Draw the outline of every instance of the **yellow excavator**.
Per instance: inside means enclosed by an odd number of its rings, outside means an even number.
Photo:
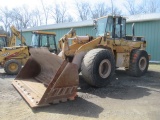
[[[107,85],[110,81],[115,71],[115,67],[121,67],[125,68],[127,73],[132,76],[138,77],[143,75],[147,72],[149,63],[150,56],[145,50],[146,46],[146,42],[144,37],[136,36],[134,34],[129,36],[126,35],[126,18],[119,16],[106,16],[94,20],[96,31],[96,39],[91,36],[75,36],[72,40],[73,44],[69,45],[70,37],[66,35],[60,40],[59,45],[61,51],[58,55],[52,54],[46,49],[38,48],[34,48],[30,49],[30,57],[25,65],[19,73],[13,82],[13,85],[28,103],[32,107],[37,107],[47,105],[51,103],[55,103],[67,101],[67,99],[72,100],[76,97],[77,88],[79,83],[79,76],[78,71],[81,71],[82,75],[87,83],[95,87],[102,87]]]
[[[22,41],[21,42],[20,46],[21,45],[22,46],[26,46],[25,40],[26,41],[24,37],[22,36],[20,31],[18,30],[17,29],[13,24],[10,28],[11,30],[11,37],[9,38],[8,45],[7,47],[11,47],[16,46],[16,41],[18,37],[18,40]]]
[[[11,32],[11,37],[8,36],[6,32],[5,35],[3,30],[3,35],[1,32],[0,35],[0,49],[2,49],[4,47],[11,47],[16,46],[16,39],[19,38],[17,39],[21,41],[21,45],[26,45],[25,40],[26,39],[22,36],[21,35],[20,30],[19,32],[13,24],[10,28]]]

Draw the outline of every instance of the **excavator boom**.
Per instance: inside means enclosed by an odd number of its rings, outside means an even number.
[[[11,30],[13,35],[12,36],[10,39],[10,41],[9,46],[12,47],[10,46],[15,46],[16,44],[16,37],[20,40],[23,45],[26,45],[25,40],[25,39],[21,34],[21,32],[17,30],[15,26],[12,25],[10,28]]]

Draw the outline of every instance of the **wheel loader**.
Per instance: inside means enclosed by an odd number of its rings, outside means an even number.
[[[126,36],[126,18],[119,16],[106,16],[94,20],[96,31],[96,38],[89,36],[75,36],[72,40],[73,44],[69,45],[68,42],[71,39],[67,36],[65,36],[59,41],[61,51],[58,55],[52,54],[46,49],[39,48],[35,49],[36,48],[30,49],[30,57],[25,65],[13,81],[13,85],[23,97],[31,107],[37,107],[47,105],[54,103],[62,102],[75,99],[78,85],[79,83],[79,72],[81,71],[82,75],[87,83],[95,87],[103,87],[107,85],[110,81],[117,67],[123,67],[129,75],[137,77],[144,75],[147,72],[150,56],[145,50],[146,46],[146,42],[144,37],[139,37],[134,35]]]

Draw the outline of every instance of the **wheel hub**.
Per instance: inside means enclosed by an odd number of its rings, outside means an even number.
[[[11,71],[15,71],[19,68],[18,67],[16,63],[11,63],[9,66],[9,70]]]
[[[141,57],[139,61],[139,67],[141,71],[145,70],[145,69],[147,65],[147,61],[145,57]]]
[[[104,59],[104,61],[103,59],[99,66],[99,74],[102,78],[106,78],[110,75],[111,71],[111,64],[109,60],[108,59]]]

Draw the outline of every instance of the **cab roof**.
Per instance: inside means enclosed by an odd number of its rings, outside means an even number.
[[[4,34],[0,34],[0,37],[6,37],[8,36]]]
[[[34,34],[42,34],[51,35],[55,35],[56,37],[56,33],[55,32],[51,32],[41,31],[33,31]]]

